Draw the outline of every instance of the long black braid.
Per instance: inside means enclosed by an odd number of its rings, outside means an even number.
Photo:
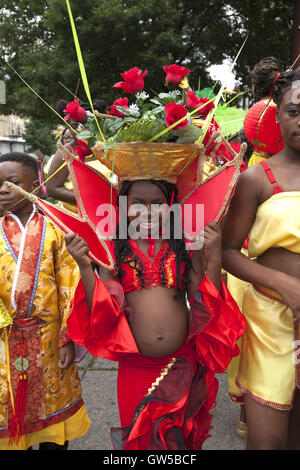
[[[189,275],[192,264],[191,263],[191,258],[186,248],[183,236],[179,239],[174,237],[175,217],[174,212],[170,211],[169,218],[170,216],[170,248],[176,256],[177,278],[177,285],[184,291],[189,281]],[[136,270],[139,276],[143,277],[143,274],[135,261],[134,253],[128,240],[128,238],[125,239],[119,238],[119,224],[116,230],[115,242],[116,270],[116,276],[120,281],[123,274],[121,267],[121,263],[126,263]],[[177,189],[175,185],[164,180],[151,180],[148,181],[158,186],[165,195],[168,206],[171,203],[173,191],[174,194],[173,204],[178,203],[177,194]],[[117,203],[119,206],[119,197],[128,195],[130,189],[135,182],[126,180],[123,183],[119,192]],[[185,262],[185,268],[182,280],[180,273],[181,262]],[[181,220],[175,222],[181,224]]]

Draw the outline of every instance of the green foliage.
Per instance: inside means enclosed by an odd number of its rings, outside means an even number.
[[[55,152],[56,148],[56,142],[54,137],[48,124],[42,121],[32,120],[25,123],[25,130],[22,137],[25,139],[27,151],[29,152],[33,152],[37,150],[41,151],[43,155],[47,156],[51,156]]]
[[[207,73],[209,65],[221,63],[225,58],[234,58],[247,34],[248,40],[235,69],[244,90],[250,87],[250,71],[258,60],[268,55],[274,55],[281,61],[283,68],[291,64],[291,36],[294,2],[290,0],[216,0],[212,2],[205,0],[87,0],[70,0],[93,100],[104,99],[109,106],[120,94],[113,87],[114,82],[120,81],[120,73],[135,66],[148,71],[145,81],[146,89],[156,91],[162,88],[161,71],[164,64],[176,63],[191,69],[190,83],[196,83],[201,77],[201,88],[209,87],[213,84]],[[0,7],[0,57],[5,58],[32,87],[54,108],[59,99],[71,100],[75,91],[82,101],[87,101],[82,85],[65,0],[2,0]],[[58,124],[58,119],[14,74],[1,60],[0,79],[6,78],[7,102],[5,112]]]
[[[220,125],[222,129],[222,134],[226,139],[230,139],[236,135],[240,132],[243,126],[244,119],[247,111],[247,109],[239,108],[235,106],[229,106],[225,104],[219,104],[216,110],[214,118]]]
[[[207,87],[202,90],[200,90],[195,92],[198,97],[198,98],[205,97],[209,99],[214,99],[216,95],[215,94],[212,89],[213,88]]]

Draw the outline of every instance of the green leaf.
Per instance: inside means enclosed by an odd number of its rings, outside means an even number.
[[[214,99],[216,95],[213,92],[212,88],[207,87],[207,88],[202,89],[204,90],[196,91],[195,94],[196,94],[198,98],[205,97],[210,99]]]
[[[200,137],[203,132],[201,128],[192,124],[189,124],[183,128],[178,129],[174,129],[172,132],[173,135],[177,136],[176,143],[181,143],[186,144],[193,143]]]
[[[76,135],[77,138],[79,138],[79,140],[87,140],[91,138],[92,137],[92,133],[88,130],[85,130],[81,132]]]
[[[140,117],[140,112],[136,110],[132,109],[128,109],[121,106],[115,105],[115,108],[120,112],[127,116],[138,118]]]

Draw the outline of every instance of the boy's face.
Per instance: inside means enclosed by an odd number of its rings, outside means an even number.
[[[30,201],[23,196],[12,190],[7,186],[6,182],[10,182],[30,193],[38,186],[38,180],[35,179],[31,170],[19,162],[9,161],[0,162],[0,208],[1,212],[9,210],[14,213],[33,205]]]

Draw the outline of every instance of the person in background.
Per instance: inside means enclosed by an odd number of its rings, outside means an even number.
[[[49,161],[45,169],[45,173],[49,179],[46,183],[47,195],[57,201],[59,205],[73,212],[77,212],[77,205],[72,183],[70,179],[69,172],[67,165],[62,168],[51,178],[50,178],[61,166],[65,161],[64,156],[59,148]],[[74,149],[74,146],[77,144],[76,139],[76,132],[82,131],[83,127],[82,123],[73,121],[71,118],[68,121],[71,127],[66,125],[63,129],[60,138],[61,143]],[[104,175],[107,179],[111,179],[111,172],[93,156],[86,159],[86,163],[94,168]],[[94,110],[104,114],[107,107],[105,101],[99,100],[93,104]],[[67,113],[63,110],[66,108],[67,102],[61,99],[57,104],[57,110],[63,118]],[[91,111],[91,107],[86,103],[80,103],[80,106],[87,111]]]
[[[276,106],[272,99],[272,90],[280,73],[280,65],[278,61],[275,57],[265,57],[258,62],[254,67],[251,73],[252,85],[252,93],[256,101],[253,107],[249,109],[245,117],[243,133],[240,140],[247,143],[247,150],[245,156],[247,160],[244,169],[264,160],[272,155],[271,151],[274,152],[277,147],[272,141],[272,133],[274,137],[279,135],[278,142],[279,143],[278,150],[282,147],[280,137],[281,136],[280,129],[276,121]],[[243,392],[236,386],[236,378],[239,366],[240,356],[233,359],[228,369],[228,389],[230,398],[233,403],[240,405],[240,413],[237,426],[237,434],[243,438],[247,438],[247,420],[244,405],[244,397]],[[227,272],[227,286],[243,313],[243,301],[244,293],[248,283],[236,277]],[[247,236],[241,250],[244,255],[248,256],[248,236]]]
[[[248,325],[242,339],[240,360],[236,381],[237,385],[244,395],[245,408],[248,426],[247,449],[274,450],[292,449],[299,450],[300,446],[300,364],[298,351],[300,336],[299,322],[300,318],[300,274],[299,265],[300,243],[299,205],[300,185],[300,104],[300,71],[281,73],[274,84],[272,96],[277,106],[277,117],[284,143],[283,149],[273,156],[249,168],[240,175],[223,228],[223,266],[230,273],[249,284],[245,290],[242,309]],[[248,257],[241,253],[241,247],[249,233]]]

